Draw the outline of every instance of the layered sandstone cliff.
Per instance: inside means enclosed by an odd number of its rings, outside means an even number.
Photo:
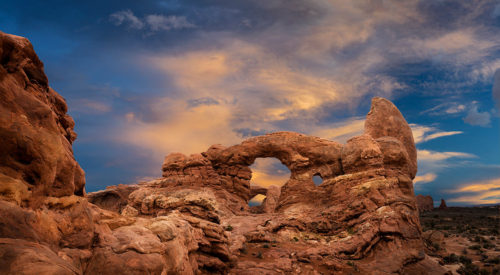
[[[2,139],[0,167],[0,274],[346,274],[445,273],[425,254],[412,182],[416,172],[416,152],[410,128],[397,108],[385,98],[374,98],[365,125],[365,133],[344,144],[291,132],[281,132],[251,138],[232,146],[213,145],[205,152],[188,156],[178,153],[167,155],[162,167],[163,177],[157,180],[131,185],[112,186],[104,190],[86,195],[84,189],[84,173],[74,159],[71,144],[75,138],[73,120],[66,114],[67,108],[62,97],[50,88],[41,63],[27,39],[0,33],[0,135]],[[284,186],[267,188],[251,186],[252,171],[249,166],[258,158],[275,157],[290,169],[291,176]],[[263,206],[250,208],[247,202],[257,194],[266,194]],[[316,175],[323,177],[323,183],[317,187],[311,178]]]

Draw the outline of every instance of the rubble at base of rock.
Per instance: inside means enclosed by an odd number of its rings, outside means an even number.
[[[397,108],[387,99],[374,98],[366,120],[364,134],[350,139],[345,144],[291,132],[281,132],[250,138],[235,146],[212,145],[207,151],[188,156],[178,153],[167,155],[162,167],[162,178],[133,185],[112,186],[103,191],[85,194],[83,171],[73,157],[71,145],[76,137],[73,120],[66,114],[67,108],[63,98],[50,88],[41,63],[27,39],[0,33],[0,135],[2,139],[0,169],[0,274],[348,274],[352,273],[367,274],[444,274],[445,270],[425,254],[412,180],[417,171],[415,146],[410,128]],[[258,158],[275,157],[290,169],[292,175],[283,187],[251,187],[252,172],[249,166]],[[247,202],[257,194],[267,195],[263,205],[252,209]],[[315,186],[313,179],[318,174],[323,180],[322,184]]]

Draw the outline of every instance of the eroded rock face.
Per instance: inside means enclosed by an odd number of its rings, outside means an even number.
[[[43,69],[43,64],[36,55],[30,42],[24,38],[0,32],[0,137],[2,141],[0,147],[0,193],[3,199],[14,202],[19,205],[33,196],[43,195],[58,196],[73,195],[83,195],[85,180],[83,171],[74,159],[71,145],[77,135],[73,132],[74,120],[67,114],[67,107],[64,99],[48,86],[48,81]]]
[[[168,216],[177,211],[186,218],[191,217],[204,220],[214,228],[226,228],[227,238],[220,238],[221,233],[213,234],[220,239],[216,242],[222,253],[200,249],[192,255],[204,255],[197,257],[201,270],[214,270],[206,264],[214,262],[217,271],[233,274],[261,273],[268,274],[335,271],[341,273],[349,273],[353,268],[346,263],[355,260],[357,271],[384,274],[397,273],[404,269],[415,270],[429,264],[407,264],[424,261],[425,257],[412,181],[416,173],[416,152],[410,128],[396,107],[386,99],[374,98],[366,121],[364,134],[350,139],[343,145],[332,141],[290,132],[281,132],[250,138],[234,146],[213,145],[205,152],[188,156],[178,153],[167,155],[162,166],[163,178],[135,186],[136,190],[129,195],[127,207],[140,215],[154,216],[161,215]],[[250,166],[256,158],[275,157],[290,169],[292,175],[282,188],[250,186],[251,174]],[[257,210],[248,208],[248,201],[257,194],[267,195],[265,201]],[[312,178],[316,175],[322,176],[323,183],[316,187]],[[105,192],[114,192],[112,187]],[[273,264],[264,259],[273,259]],[[248,253],[255,254],[250,259]],[[385,257],[390,253],[390,261]]]
[[[421,195],[417,195],[416,197],[416,201],[417,207],[420,212],[432,211],[434,208],[433,202],[433,198],[430,196],[429,195],[425,196]]]
[[[281,132],[251,138],[233,146],[213,145],[205,152],[188,156],[178,153],[167,155],[162,167],[163,178],[133,185],[110,186],[105,190],[85,195],[83,173],[73,157],[71,144],[75,137],[72,120],[67,114],[63,98],[48,87],[42,64],[26,39],[0,33],[0,135],[4,141],[0,147],[4,153],[0,158],[0,273],[33,274],[41,273],[60,274],[345,274],[355,273],[368,274],[424,273],[431,269],[436,275],[444,271],[425,255],[412,184],[416,171],[416,154],[410,128],[396,107],[385,99],[374,97],[363,135],[351,139],[345,144],[291,132]],[[249,166],[260,157],[276,157],[291,170],[291,177],[283,187],[250,187],[252,172]],[[260,208],[249,209],[248,201],[257,194],[265,194],[266,198]],[[311,178],[316,175],[322,176],[323,183],[317,187]]]

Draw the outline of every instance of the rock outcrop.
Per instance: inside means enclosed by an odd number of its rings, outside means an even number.
[[[343,145],[336,142],[291,132],[280,132],[250,138],[239,144],[228,147],[213,145],[205,152],[188,156],[178,153],[172,153],[165,158],[162,168],[164,178],[130,187],[136,190],[129,195],[126,208],[140,216],[161,216],[180,215],[204,220],[213,227],[226,230],[223,238],[218,237],[210,246],[217,245],[219,252],[204,250],[193,251],[191,255],[197,260],[199,270],[247,274],[318,273],[347,273],[357,270],[362,273],[387,274],[417,270],[423,266],[427,268],[433,264],[425,256],[412,182],[417,170],[415,148],[411,130],[401,114],[391,102],[382,98],[374,98],[366,121],[364,134],[353,138]],[[281,189],[274,186],[267,189],[250,185],[252,173],[249,167],[256,158],[277,157],[291,172],[290,178]],[[249,207],[247,202],[257,194],[266,194],[266,199],[256,210]],[[90,195],[90,200],[118,191],[119,187],[111,187],[104,191]],[[312,182],[315,175],[321,176],[324,182],[318,186]],[[391,260],[386,259],[387,254],[391,254]],[[214,267],[208,263],[217,263]]]
[[[447,209],[446,201],[443,199],[441,199],[441,202],[439,206],[439,209]]]
[[[71,195],[83,195],[85,182],[84,173],[74,158],[71,145],[77,135],[73,132],[74,120],[67,113],[67,106],[64,99],[48,86],[48,80],[43,71],[43,64],[36,55],[30,42],[26,38],[0,33],[0,135],[2,139],[0,146],[0,177],[1,181],[0,192],[2,199],[14,202],[18,205],[25,204],[32,196],[48,195],[57,197]]]
[[[433,198],[429,195],[425,196],[421,195],[417,195],[416,197],[416,201],[417,207],[420,212],[423,212],[432,211],[434,208]]]
[[[280,132],[251,138],[232,146],[213,145],[205,152],[188,156],[178,153],[167,155],[162,166],[162,178],[133,185],[112,186],[103,191],[85,194],[83,172],[73,157],[71,145],[75,138],[73,121],[67,114],[64,99],[50,88],[41,63],[27,39],[0,33],[0,135],[2,139],[0,165],[0,274],[348,274],[353,273],[368,274],[425,273],[431,270],[438,275],[443,270],[425,255],[412,181],[416,173],[416,152],[410,128],[397,108],[385,98],[374,98],[366,121],[364,134],[351,139],[345,144],[291,132]],[[268,188],[251,186],[252,171],[249,166],[258,158],[275,157],[290,169],[291,177],[282,188],[274,186]],[[257,208],[248,207],[248,201],[257,194],[267,195],[263,204]],[[321,176],[324,182],[317,186],[313,183],[313,176]]]

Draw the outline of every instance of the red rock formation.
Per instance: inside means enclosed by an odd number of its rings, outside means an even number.
[[[48,81],[43,69],[43,64],[36,55],[30,42],[24,38],[0,32],[0,135],[2,139],[0,146],[0,175],[2,182],[0,195],[6,200],[12,201],[19,205],[26,201],[35,193],[54,196],[77,195],[84,195],[84,173],[74,158],[71,146],[77,135],[73,132],[74,120],[67,114],[67,107],[64,99],[48,86]]]
[[[420,212],[432,211],[434,208],[433,200],[431,196],[427,195],[428,196],[418,195],[416,197],[416,201],[417,207]]]
[[[412,183],[416,170],[415,148],[409,126],[393,103],[381,98],[374,98],[363,135],[351,139],[344,145],[332,141],[290,132],[281,132],[247,139],[240,144],[228,147],[214,145],[205,152],[188,156],[178,153],[167,155],[162,167],[163,177],[153,181],[127,186],[113,186],[85,197],[83,172],[73,158],[71,144],[75,137],[72,119],[67,115],[64,99],[49,87],[41,64],[27,39],[0,33],[0,135],[2,139],[0,167],[0,274],[244,274],[348,274],[354,271],[364,274],[376,274],[441,272],[440,267],[425,256]],[[283,187],[258,188],[249,186],[253,171],[248,167],[259,157],[276,157],[291,170],[291,177]],[[248,206],[248,201],[257,194],[265,194],[266,198],[256,214]],[[316,187],[312,179],[314,175],[320,175],[324,182]]]
[[[193,252],[202,270],[209,270],[205,263],[218,262],[217,268],[221,272],[229,269],[231,274],[251,272],[256,273],[288,272],[296,273],[300,270],[334,270],[347,273],[351,268],[346,262],[355,261],[357,269],[372,273],[395,273],[405,269],[414,270],[431,265],[425,257],[412,182],[416,172],[416,159],[415,148],[409,126],[395,106],[385,99],[375,97],[365,127],[365,134],[351,139],[344,145],[331,141],[290,132],[281,132],[250,138],[237,145],[229,147],[214,145],[205,152],[188,156],[178,153],[167,155],[163,165],[163,179],[138,185],[137,190],[130,194],[128,205],[141,215],[167,215],[179,210],[184,217],[191,216],[208,221],[214,227],[230,228],[227,241],[218,239],[219,248],[230,253],[219,254],[205,251]],[[291,170],[291,177],[281,189],[273,187],[266,191],[262,188],[250,187],[251,171],[249,167],[255,159],[262,157],[276,157]],[[257,194],[267,194],[266,200],[259,209],[260,214],[251,214],[247,202]],[[247,254],[249,250],[275,262],[249,260]],[[279,243],[279,249],[260,250],[264,243]],[[315,187],[312,177],[319,174],[323,179],[323,183]],[[391,253],[390,262],[385,256]],[[389,120],[385,125],[381,120]]]
[[[441,203],[440,204],[439,209],[447,209],[447,207],[446,203],[444,199],[441,199]]]

